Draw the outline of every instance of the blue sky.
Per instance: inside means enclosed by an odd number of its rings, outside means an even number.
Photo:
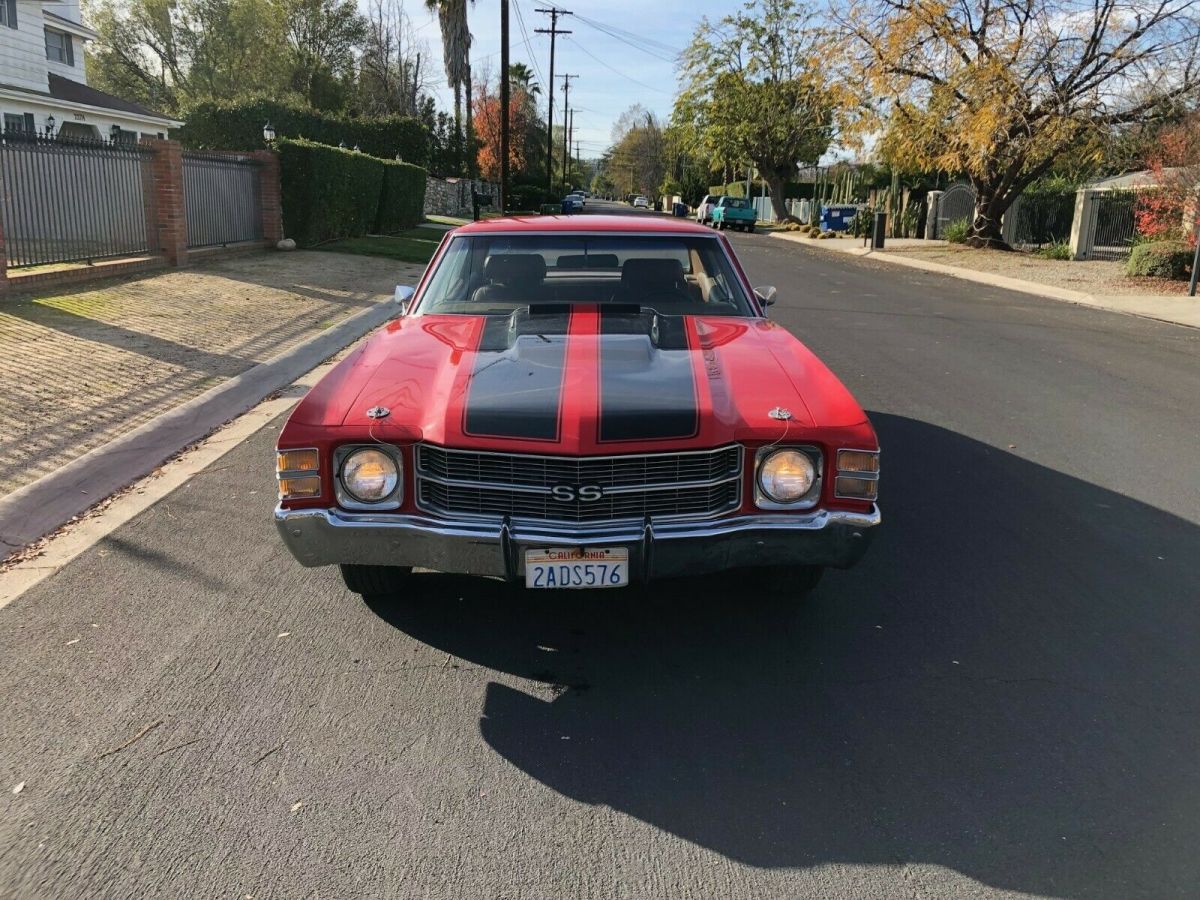
[[[539,73],[544,105],[549,63],[549,35],[535,34],[534,28],[549,28],[549,17],[533,10],[555,6],[578,14],[559,18],[559,28],[572,30],[572,35],[558,37],[556,51],[555,120],[561,125],[562,98],[560,73],[567,72],[581,76],[571,82],[571,106],[575,108],[575,130],[584,157],[598,156],[609,143],[612,125],[623,110],[637,102],[667,119],[676,90],[676,71],[671,58],[688,44],[702,15],[715,20],[737,8],[741,3],[694,0],[690,2],[664,2],[657,0],[616,0],[550,3],[533,0],[510,0],[510,61],[525,63]],[[475,71],[490,65],[493,78],[499,73],[499,0],[477,0],[467,13],[473,38],[472,65]],[[419,38],[426,42],[440,69],[441,47],[436,15],[427,12],[421,0],[407,0],[405,7]],[[436,89],[441,106],[452,108],[452,95],[441,75]],[[631,42],[604,32],[606,28],[633,33],[639,40]]]

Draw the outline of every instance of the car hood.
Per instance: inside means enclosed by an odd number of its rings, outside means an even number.
[[[809,350],[782,328],[765,319],[706,316],[672,316],[626,308],[550,307],[518,310],[510,316],[423,315],[396,319],[327,375],[299,405],[291,420],[301,424],[369,430],[373,436],[393,441],[424,440],[448,446],[565,454],[598,454],[650,448],[710,447],[732,442],[817,439],[816,430],[830,440],[873,437],[862,410],[838,380]]]

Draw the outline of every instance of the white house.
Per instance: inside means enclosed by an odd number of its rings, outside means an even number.
[[[135,142],[139,136],[165,137],[169,129],[183,123],[132,102],[99,91],[87,85],[84,64],[84,44],[98,35],[82,22],[79,0],[0,0],[0,127],[7,132],[16,131]]]

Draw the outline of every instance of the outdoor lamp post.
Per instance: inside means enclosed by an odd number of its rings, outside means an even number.
[[[110,136],[111,140],[116,141],[121,132],[121,129],[119,125],[114,122],[110,127]]]
[[[353,148],[353,152],[361,152],[359,146],[356,142],[356,144]]]
[[[264,140],[268,144],[274,141],[276,137],[276,132],[274,126],[268,121],[264,124],[262,132]]]
[[[344,141],[345,140],[339,140],[338,148],[342,149],[346,149],[346,145]]]
[[[51,113],[46,120],[46,132],[47,136],[53,136],[55,133],[56,119]]]

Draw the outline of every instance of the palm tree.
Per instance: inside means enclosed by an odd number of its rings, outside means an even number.
[[[469,159],[473,133],[471,101],[472,92],[470,58],[471,36],[467,20],[467,0],[425,0],[427,9],[437,9],[443,47],[443,60],[449,86],[453,88],[455,106],[454,115],[456,136],[464,147]],[[466,90],[465,116],[466,128],[465,139],[462,131],[463,95],[464,86]],[[468,170],[472,167],[468,161]]]
[[[524,63],[518,62],[509,65],[509,74],[510,84],[520,88],[531,96],[538,96],[541,92],[540,86],[534,79],[534,72]]]

